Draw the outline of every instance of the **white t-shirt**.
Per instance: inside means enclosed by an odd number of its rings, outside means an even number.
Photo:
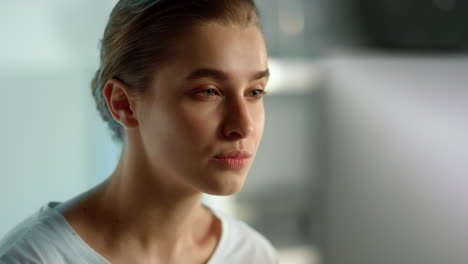
[[[76,198],[65,203],[51,202],[43,206],[35,213],[23,221],[7,234],[0,242],[0,264],[67,264],[72,263],[109,264],[110,262],[100,255],[78,236],[61,213],[67,207],[78,199]],[[245,223],[212,208],[207,207],[222,221],[222,233],[221,238],[208,264],[275,264],[279,263],[277,252],[269,241],[259,233]]]

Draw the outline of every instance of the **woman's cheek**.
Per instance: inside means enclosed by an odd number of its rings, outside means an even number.
[[[179,130],[185,132],[189,137],[196,136],[200,134],[206,134],[216,126],[217,115],[213,111],[213,109],[202,107],[194,108],[190,107],[185,109],[175,118],[179,119]]]

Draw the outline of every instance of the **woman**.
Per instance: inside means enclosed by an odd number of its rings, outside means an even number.
[[[214,195],[231,195],[240,191],[253,160],[262,136],[264,123],[264,108],[262,99],[269,75],[265,43],[258,19],[258,13],[253,0],[120,0],[114,8],[105,31],[101,49],[101,65],[93,81],[93,93],[99,111],[114,133],[114,138],[123,142],[123,149],[119,163],[113,174],[105,182],[75,198],[63,203],[49,203],[9,233],[0,246],[0,263],[213,263],[277,263],[276,252],[269,241],[245,224],[201,204],[203,192]]]

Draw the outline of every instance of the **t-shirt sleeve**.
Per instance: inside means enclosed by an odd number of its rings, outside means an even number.
[[[39,224],[14,239],[15,240],[10,239],[10,245],[7,245],[6,251],[4,247],[4,252],[0,254],[0,264],[30,264],[67,263],[63,255],[58,250],[57,246],[49,238],[46,233],[41,232],[41,224]]]

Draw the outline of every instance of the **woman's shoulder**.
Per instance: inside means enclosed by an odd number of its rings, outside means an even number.
[[[278,254],[274,246],[267,238],[245,222],[219,210],[210,208],[221,221],[222,223],[222,235],[217,249],[214,254],[212,259],[209,264],[225,263],[229,261],[228,263],[249,263],[270,264],[274,264],[278,263]]]
[[[53,216],[52,211],[49,206],[49,204],[43,206],[36,212],[25,219],[17,225],[0,240],[0,263],[21,263],[21,260],[28,259],[32,261],[39,259],[39,252],[43,252],[48,251],[44,247],[50,244],[48,235],[52,232],[50,224],[50,221]]]
[[[5,235],[0,241],[0,264],[33,263],[33,264],[42,263],[77,263],[75,261],[83,261],[82,257],[72,246],[74,240],[73,235],[60,215],[53,207],[57,205],[57,202],[52,202],[43,206],[33,214],[25,219]]]

